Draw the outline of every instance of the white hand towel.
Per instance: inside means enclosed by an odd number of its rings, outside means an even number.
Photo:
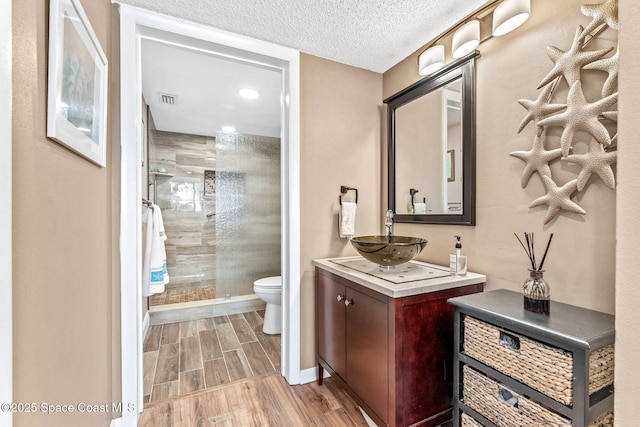
[[[414,213],[417,214],[426,214],[427,210],[426,209],[426,203],[414,203]]]
[[[339,217],[339,236],[342,238],[348,238],[353,236],[355,232],[356,202],[342,202],[340,206]]]
[[[144,214],[142,220],[145,225],[146,223],[143,267],[142,288],[143,296],[149,296],[156,293],[164,292],[165,285],[169,283],[169,277],[166,264],[166,255],[164,242],[167,238],[165,232],[160,208],[153,204]]]

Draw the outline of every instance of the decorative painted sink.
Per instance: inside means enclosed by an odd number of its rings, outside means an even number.
[[[352,238],[351,243],[364,258],[383,267],[390,268],[394,266],[408,262],[418,255],[427,244],[427,240],[421,238],[397,236],[370,235],[372,236],[361,236]]]

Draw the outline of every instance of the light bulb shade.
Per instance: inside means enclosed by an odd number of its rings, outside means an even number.
[[[492,32],[493,36],[500,36],[509,33],[524,23],[528,18],[530,14],[530,0],[506,0],[494,10],[493,15]]]
[[[418,71],[420,75],[427,75],[432,73],[443,67],[445,62],[444,53],[444,45],[436,45],[426,50],[421,54],[418,59],[419,70]]]
[[[473,20],[460,27],[454,34],[452,40],[452,58],[461,58],[474,50],[480,44],[480,22],[477,20]]]

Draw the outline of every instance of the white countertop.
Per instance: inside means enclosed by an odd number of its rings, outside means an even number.
[[[354,257],[346,257],[319,259],[313,259],[313,265],[390,297],[397,298],[421,294],[486,282],[486,276],[470,272],[463,276],[450,276],[448,267],[416,261],[410,261],[389,270],[381,270],[380,266],[359,256]]]

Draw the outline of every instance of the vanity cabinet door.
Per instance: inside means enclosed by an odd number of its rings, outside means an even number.
[[[345,309],[346,287],[324,274],[316,274],[317,299],[318,354],[345,382],[347,379],[346,373],[345,318]]]
[[[388,407],[389,401],[389,374],[388,353],[389,349],[388,324],[388,308],[386,297],[381,295],[378,299],[351,288],[347,286],[346,327],[347,384],[365,401],[376,414],[387,423],[389,419]]]

